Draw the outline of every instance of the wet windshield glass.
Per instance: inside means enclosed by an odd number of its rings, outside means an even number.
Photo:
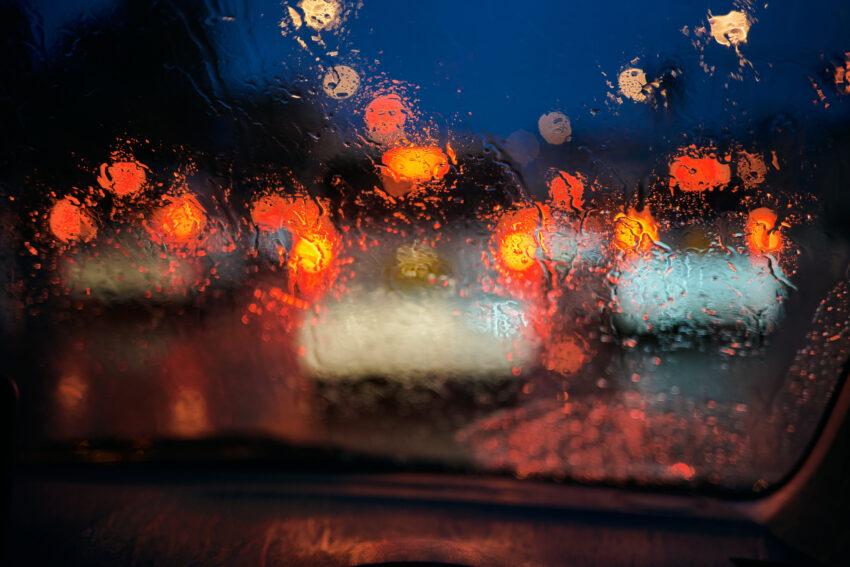
[[[90,461],[139,460],[163,440],[268,439],[290,446],[524,477],[758,492],[781,483],[805,455],[842,377],[850,346],[846,177],[850,147],[850,13],[842,2],[605,2],[538,6],[507,2],[384,2],[337,0],[167,2],[30,0],[4,7],[0,105],[4,134],[0,167],[3,355],[21,393],[21,455],[35,460],[59,445]]]

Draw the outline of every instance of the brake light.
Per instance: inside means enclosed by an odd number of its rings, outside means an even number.
[[[697,157],[682,155],[675,158],[669,165],[669,170],[671,178],[670,183],[671,190],[675,186],[686,192],[700,192],[719,188],[729,183],[731,179],[731,169],[729,165],[722,163],[714,157],[707,156]]]
[[[88,242],[96,236],[97,228],[94,219],[82,204],[75,197],[67,196],[55,202],[50,211],[48,219],[49,228],[55,237],[65,243],[80,241]]]
[[[274,195],[269,195],[260,198],[253,203],[250,214],[252,222],[262,231],[266,232],[278,230],[282,228],[286,225],[286,209],[290,207],[290,203],[280,196]]]
[[[112,165],[102,164],[100,168],[100,174],[97,180],[99,185],[119,197],[123,197],[131,195],[142,189],[147,179],[145,168],[142,164],[134,161],[125,161],[121,162],[114,162]]]
[[[333,228],[328,218],[322,208],[316,200],[304,195],[286,196],[272,194],[261,197],[255,201],[251,208],[251,218],[261,231],[271,231],[286,229],[294,235],[312,231],[317,228],[325,230]]]
[[[152,235],[158,238],[165,243],[177,245],[187,244],[200,237],[207,223],[207,217],[206,212],[194,196],[186,194],[174,197],[168,197],[166,204],[157,210],[152,217],[148,228]]]

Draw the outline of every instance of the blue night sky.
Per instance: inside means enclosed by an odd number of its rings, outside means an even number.
[[[338,49],[340,59],[353,55],[386,77],[420,86],[417,96],[428,113],[442,116],[457,125],[504,136],[521,127],[534,132],[538,115],[550,110],[559,109],[571,117],[574,132],[615,127],[639,131],[653,126],[652,111],[645,105],[631,104],[606,106],[609,80],[616,85],[617,74],[633,60],[650,75],[670,63],[683,70],[686,93],[682,127],[696,124],[709,129],[717,122],[728,123],[730,112],[745,111],[744,124],[778,112],[791,112],[813,124],[827,117],[812,101],[817,96],[808,77],[819,78],[829,59],[850,50],[850,3],[840,1],[808,2],[780,0],[746,6],[742,2],[682,1],[462,2],[443,0],[412,2],[365,0],[354,18],[346,19],[336,37],[328,37],[328,47]],[[298,74],[314,74],[315,59],[306,56],[291,37],[282,37],[278,25],[287,8],[279,0],[208,1],[210,35],[215,43],[223,80],[233,92],[287,81]],[[61,39],[70,23],[90,20],[95,25],[109,25],[110,14],[120,3],[103,0],[34,0],[28,4],[40,17],[47,49]],[[695,47],[693,28],[707,25],[707,13],[720,14],[742,7],[755,18],[747,44],[740,51],[754,66],[743,71],[743,81],[728,78],[739,69],[735,51],[704,39]],[[700,66],[700,57],[715,73],[708,75]],[[686,25],[691,33],[687,36],[681,31]]]

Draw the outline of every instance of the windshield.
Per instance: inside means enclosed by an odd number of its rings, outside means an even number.
[[[758,492],[781,483],[805,455],[842,377],[850,346],[846,177],[850,147],[850,13],[841,2],[626,3],[386,2],[335,0],[171,2],[30,0],[4,7],[0,109],[4,131],[0,172],[3,357],[21,392],[21,456],[37,460],[57,446],[86,461],[152,458],[158,443],[267,439],[286,446],[520,477]]]

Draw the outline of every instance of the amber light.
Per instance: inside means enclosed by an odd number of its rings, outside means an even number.
[[[422,183],[442,179],[449,170],[449,163],[448,158],[439,147],[404,147],[391,149],[384,153],[382,161],[387,167],[390,174],[395,181],[409,181],[417,183]]]
[[[614,234],[612,244],[616,249],[629,252],[645,252],[651,249],[659,238],[658,227],[648,208],[640,212],[630,207],[628,214],[619,213],[614,218]]]
[[[68,196],[55,202],[50,211],[48,219],[48,224],[51,231],[56,238],[66,243],[81,241],[88,242],[97,235],[97,228],[93,218],[76,198]]]
[[[527,271],[532,267],[537,266],[536,255],[538,244],[537,232],[540,213],[537,209],[531,208],[508,212],[500,220],[495,231],[497,246],[498,263],[504,269],[516,275]]]
[[[298,237],[294,245],[288,263],[291,268],[304,270],[310,273],[318,273],[329,267],[334,256],[334,245],[328,237],[320,234],[309,234]]]
[[[110,191],[119,197],[125,197],[136,193],[142,189],[146,182],[147,176],[144,165],[134,161],[114,162],[110,165],[103,163],[100,168],[100,174],[97,179],[99,185],[105,189]]]
[[[719,188],[729,183],[731,179],[731,169],[728,164],[724,164],[715,158],[707,156],[701,157],[695,157],[684,155],[675,158],[669,165],[670,179],[670,187],[678,186],[682,190],[686,192],[700,192]]]
[[[782,248],[782,237],[776,225],[777,217],[776,213],[770,209],[762,207],[754,210],[749,213],[746,228],[748,236],[748,247],[753,254],[776,252]]]
[[[207,223],[207,214],[196,198],[190,194],[167,198],[167,203],[157,210],[152,217],[148,228],[151,233],[166,243],[179,245],[188,243],[200,237]]]

